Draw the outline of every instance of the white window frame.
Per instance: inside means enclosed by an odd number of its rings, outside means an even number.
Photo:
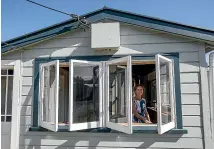
[[[157,54],[155,57],[156,63],[156,78],[157,96],[157,105],[158,129],[158,134],[162,134],[174,128],[175,128],[175,96],[174,85],[174,81],[173,60],[170,59],[160,55],[161,54]],[[162,124],[162,120],[161,103],[161,93],[160,72],[160,60],[162,60],[168,63],[169,63],[169,72],[170,90],[170,94],[171,112],[171,122],[170,122],[166,124]]]
[[[104,106],[106,113],[105,111],[105,116],[106,126],[109,128],[119,131],[129,134],[132,134],[133,130],[132,132],[132,65],[131,56],[128,56],[124,57],[112,60],[106,62],[106,68],[105,66],[106,72],[106,79],[105,77],[106,82],[105,91],[105,101],[106,101]],[[127,64],[126,73],[126,79],[127,81],[125,87],[126,85],[126,89],[125,90],[127,99],[125,100],[127,101],[126,104],[128,117],[127,126],[122,125],[115,123],[110,122],[109,119],[109,65],[114,64],[116,64],[120,62],[124,62],[124,60]]]
[[[48,129],[55,132],[58,131],[58,112],[59,90],[59,60],[54,60],[56,61],[53,61],[46,63],[40,65],[40,73],[39,90],[39,112],[40,110],[39,117],[39,125],[44,128]],[[43,103],[42,98],[43,100],[44,81],[44,67],[48,67],[51,66],[54,65],[56,70],[55,71],[55,91],[54,95],[55,97],[55,101],[51,101],[54,103],[52,103],[55,108],[51,110],[55,110],[55,115],[54,119],[55,119],[54,123],[50,123],[43,121]]]
[[[102,68],[103,70],[102,63],[100,62],[95,62],[80,60],[70,60],[69,67],[70,67],[69,82],[69,102],[69,131],[73,131],[78,130],[87,129],[101,127],[103,126],[103,107],[102,109],[103,103],[103,97],[102,93],[103,85],[103,73]],[[73,123],[73,79],[74,63],[85,64],[87,64],[91,66],[99,66],[99,121],[90,122],[80,123]]]

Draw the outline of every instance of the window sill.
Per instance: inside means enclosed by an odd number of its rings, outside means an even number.
[[[85,132],[102,133],[122,133],[114,130],[112,130],[108,128],[97,128],[95,129],[91,129],[76,131],[74,132]],[[141,129],[138,127],[133,127],[133,133],[137,133],[152,134],[157,134],[157,130],[153,128],[151,129],[147,128],[149,129]],[[169,131],[164,134],[186,134],[189,132],[185,129],[173,129]],[[37,131],[46,132],[53,132],[46,129],[39,127],[31,127],[30,126],[29,131],[34,132],[39,132]],[[70,132],[66,129],[61,129],[57,132]]]

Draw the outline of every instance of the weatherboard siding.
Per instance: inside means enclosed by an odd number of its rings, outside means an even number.
[[[21,58],[23,62],[22,83],[21,113],[20,130],[20,149],[38,148],[41,149],[45,148],[50,149],[55,148],[59,149],[72,148],[77,148],[81,149],[86,148],[98,148],[102,149],[109,148],[124,148],[122,147],[133,148],[203,148],[203,130],[201,109],[200,84],[199,62],[198,51],[203,45],[184,38],[169,35],[128,25],[121,25],[121,46],[118,51],[106,52],[98,52],[90,48],[90,31],[76,30],[71,32],[28,48],[30,50],[8,54],[2,57],[2,59],[9,59],[7,60]],[[171,52],[179,52],[180,72],[182,106],[183,124],[184,128],[188,130],[188,134],[179,135],[169,134],[161,136],[157,134],[138,134],[130,135],[114,133],[87,133],[65,132],[54,133],[52,132],[29,132],[28,129],[32,124],[32,111],[33,89],[34,59],[40,57],[78,56],[89,55],[99,55],[112,54],[116,55],[127,54],[144,54],[167,53]]]
[[[6,149],[10,147],[10,143],[11,129],[11,122],[1,122],[1,147],[2,149]]]

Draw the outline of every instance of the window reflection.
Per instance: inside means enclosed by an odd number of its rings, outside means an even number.
[[[99,121],[99,66],[83,66],[79,65],[81,66],[75,66],[74,69],[74,73],[73,96],[73,106],[74,111],[73,115],[74,119],[73,122],[76,123],[90,122],[95,121]]]

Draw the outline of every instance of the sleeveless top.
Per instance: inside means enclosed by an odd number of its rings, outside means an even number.
[[[146,101],[143,97],[141,100],[136,100],[134,97],[133,102],[135,105],[134,105],[138,114],[141,115],[141,116],[146,118],[146,114],[147,110],[146,105]],[[141,123],[145,123],[144,122],[143,120],[139,120],[133,113],[133,122]]]

